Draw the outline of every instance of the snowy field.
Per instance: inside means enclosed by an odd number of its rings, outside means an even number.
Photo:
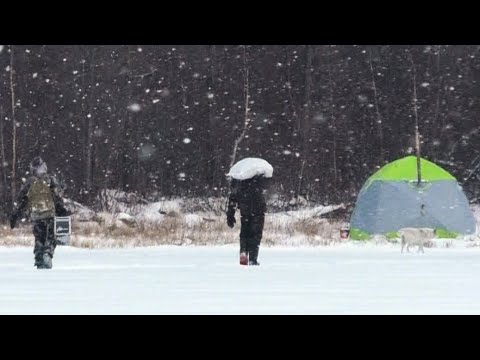
[[[386,244],[382,245],[346,243],[323,247],[261,247],[259,259],[261,267],[243,267],[238,265],[237,246],[171,246],[122,249],[84,249],[58,246],[52,271],[34,269],[32,247],[0,247],[0,314],[480,314],[480,247],[466,247],[467,242],[461,241],[450,247],[440,246],[426,249],[424,254],[414,252],[401,254],[399,244]]]

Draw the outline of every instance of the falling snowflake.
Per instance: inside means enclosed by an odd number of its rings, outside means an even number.
[[[283,153],[283,154],[288,155],[292,154],[290,153],[292,152],[288,150],[284,150]]]
[[[191,139],[187,138],[184,138],[183,141],[183,143],[188,144],[191,142]]]
[[[160,93],[162,97],[166,97],[170,95],[170,90],[168,88],[164,88],[160,90]]]
[[[325,116],[323,114],[317,113],[319,114],[315,114],[313,117],[314,122],[315,122],[320,124],[325,122],[326,120]]]
[[[209,99],[213,99],[214,98],[214,94],[210,92],[207,93],[207,98]]]
[[[156,151],[156,149],[154,145],[150,144],[141,144],[141,145],[138,149],[138,156],[140,160],[146,160],[151,159],[154,154]]]
[[[364,95],[358,95],[358,97],[357,98],[360,103],[363,103],[367,101],[369,99]]]
[[[135,112],[139,112],[141,110],[141,106],[137,103],[135,103],[130,105],[129,104],[128,108],[130,111]]]
[[[33,73],[32,77],[35,78],[37,78],[38,74],[39,73]]]

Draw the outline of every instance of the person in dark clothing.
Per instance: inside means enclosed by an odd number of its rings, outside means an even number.
[[[240,243],[240,263],[243,265],[259,265],[257,260],[261,241],[263,233],[264,222],[266,209],[266,202],[264,196],[264,191],[266,184],[266,180],[261,174],[252,178],[244,180],[231,179],[231,192],[229,197],[227,213],[227,223],[229,227],[233,228],[236,222],[235,217],[235,213],[237,206],[240,210],[241,220]]]
[[[33,226],[33,234],[35,238],[34,250],[33,250],[35,261],[34,265],[39,269],[48,269],[52,268],[52,260],[56,246],[54,231],[54,216],[69,216],[70,214],[65,208],[63,200],[59,193],[60,188],[55,178],[47,173],[47,168],[46,163],[39,157],[35,157],[30,164],[30,169],[31,175],[23,185],[18,194],[15,208],[10,218],[10,228],[14,229],[18,220],[26,210],[29,210]]]

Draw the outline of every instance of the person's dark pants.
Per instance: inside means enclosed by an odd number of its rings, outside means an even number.
[[[265,215],[262,213],[258,214],[252,213],[246,214],[241,214],[241,221],[240,244],[240,253],[244,252],[248,253],[249,257],[249,262],[256,264],[258,256],[259,251],[259,247],[262,239]]]
[[[35,238],[35,243],[33,252],[35,256],[35,265],[39,265],[43,264],[43,255],[46,254],[50,255],[50,258],[53,258],[54,252],[56,247],[56,243],[54,235],[54,218],[48,218],[46,219],[37,220],[33,222],[33,234]]]

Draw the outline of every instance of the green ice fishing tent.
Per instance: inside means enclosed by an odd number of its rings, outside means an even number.
[[[455,178],[449,173],[437,165],[425,159],[420,159],[421,175],[422,182],[418,185],[417,170],[417,157],[412,156],[407,157],[391,162],[380,169],[367,180],[360,191],[350,221],[350,239],[363,240],[370,239],[373,234],[383,234],[388,237],[395,236],[398,230],[405,227],[425,227],[437,229],[437,237],[455,237],[460,234],[473,234],[476,229],[476,224],[467,199]]]

